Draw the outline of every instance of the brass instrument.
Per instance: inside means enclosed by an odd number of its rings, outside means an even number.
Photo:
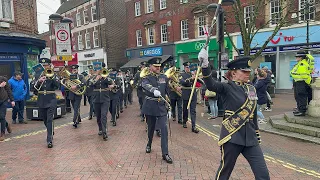
[[[71,80],[70,77],[71,73],[66,69],[65,68],[60,71],[59,76],[61,79],[61,84],[72,92],[76,94],[77,95],[82,95],[84,94],[86,90],[86,86],[84,86],[76,90],[74,90],[73,91],[72,86],[77,86],[81,84],[82,82],[78,79]]]
[[[134,80],[130,80],[130,82],[129,82],[132,88],[134,88]]]
[[[171,90],[175,92],[181,97],[182,95],[183,94],[179,91],[177,91],[177,87],[182,87],[179,84],[179,74],[181,73],[177,72],[176,67],[172,67],[168,69],[165,73],[165,74],[169,79],[169,83],[168,83]]]
[[[38,89],[36,86],[37,85],[40,78],[44,76],[49,79],[53,79],[55,75],[54,71],[52,67],[51,67],[49,68],[44,69],[44,70],[39,77],[39,79],[35,82],[34,87],[37,91],[41,91],[40,90],[42,87],[44,83],[44,80],[39,87]]]
[[[140,78],[144,78],[150,74],[151,73],[149,69],[149,67],[146,67],[142,69],[140,73]]]
[[[99,75],[104,78],[107,78],[109,75],[109,70],[105,69],[107,68],[103,68],[99,71],[101,72],[97,75],[93,75],[89,80],[90,85],[92,85],[96,83],[97,82],[96,77]]]

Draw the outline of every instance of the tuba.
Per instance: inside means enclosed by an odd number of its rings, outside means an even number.
[[[172,67],[168,69],[165,73],[165,74],[169,80],[168,84],[171,90],[178,94],[181,98],[182,94],[181,92],[176,90],[177,87],[180,87],[179,82],[179,74],[181,73],[177,72],[176,67]]]
[[[62,85],[77,95],[82,95],[84,94],[86,90],[86,86],[81,87],[80,89],[74,90],[70,87],[75,86],[77,86],[81,84],[82,83],[79,79],[71,80],[70,77],[71,73],[65,68],[64,68],[60,71],[59,76],[61,79],[60,81]]]
[[[145,68],[141,70],[140,74],[140,78],[144,78],[150,74],[150,72],[149,67],[145,67]]]

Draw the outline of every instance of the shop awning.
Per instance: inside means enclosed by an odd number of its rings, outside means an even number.
[[[135,68],[139,66],[141,62],[145,62],[151,59],[151,58],[155,58],[153,57],[146,57],[142,58],[138,58],[134,59],[131,60],[121,67],[122,68]],[[163,63],[168,60],[171,56],[172,55],[162,55],[164,56],[159,56],[162,60],[161,59],[161,63]]]

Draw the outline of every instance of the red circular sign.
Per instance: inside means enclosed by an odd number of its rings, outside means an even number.
[[[63,29],[64,30],[61,30],[57,31],[56,36],[58,40],[64,42],[68,40],[69,36],[67,31]]]

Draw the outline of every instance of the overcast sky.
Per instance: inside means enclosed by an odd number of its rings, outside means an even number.
[[[38,29],[39,33],[41,33],[45,32],[49,30],[49,26],[45,23],[49,23],[48,22],[49,15],[55,13],[58,8],[59,8],[60,4],[60,0],[37,0],[37,9],[38,25]]]

